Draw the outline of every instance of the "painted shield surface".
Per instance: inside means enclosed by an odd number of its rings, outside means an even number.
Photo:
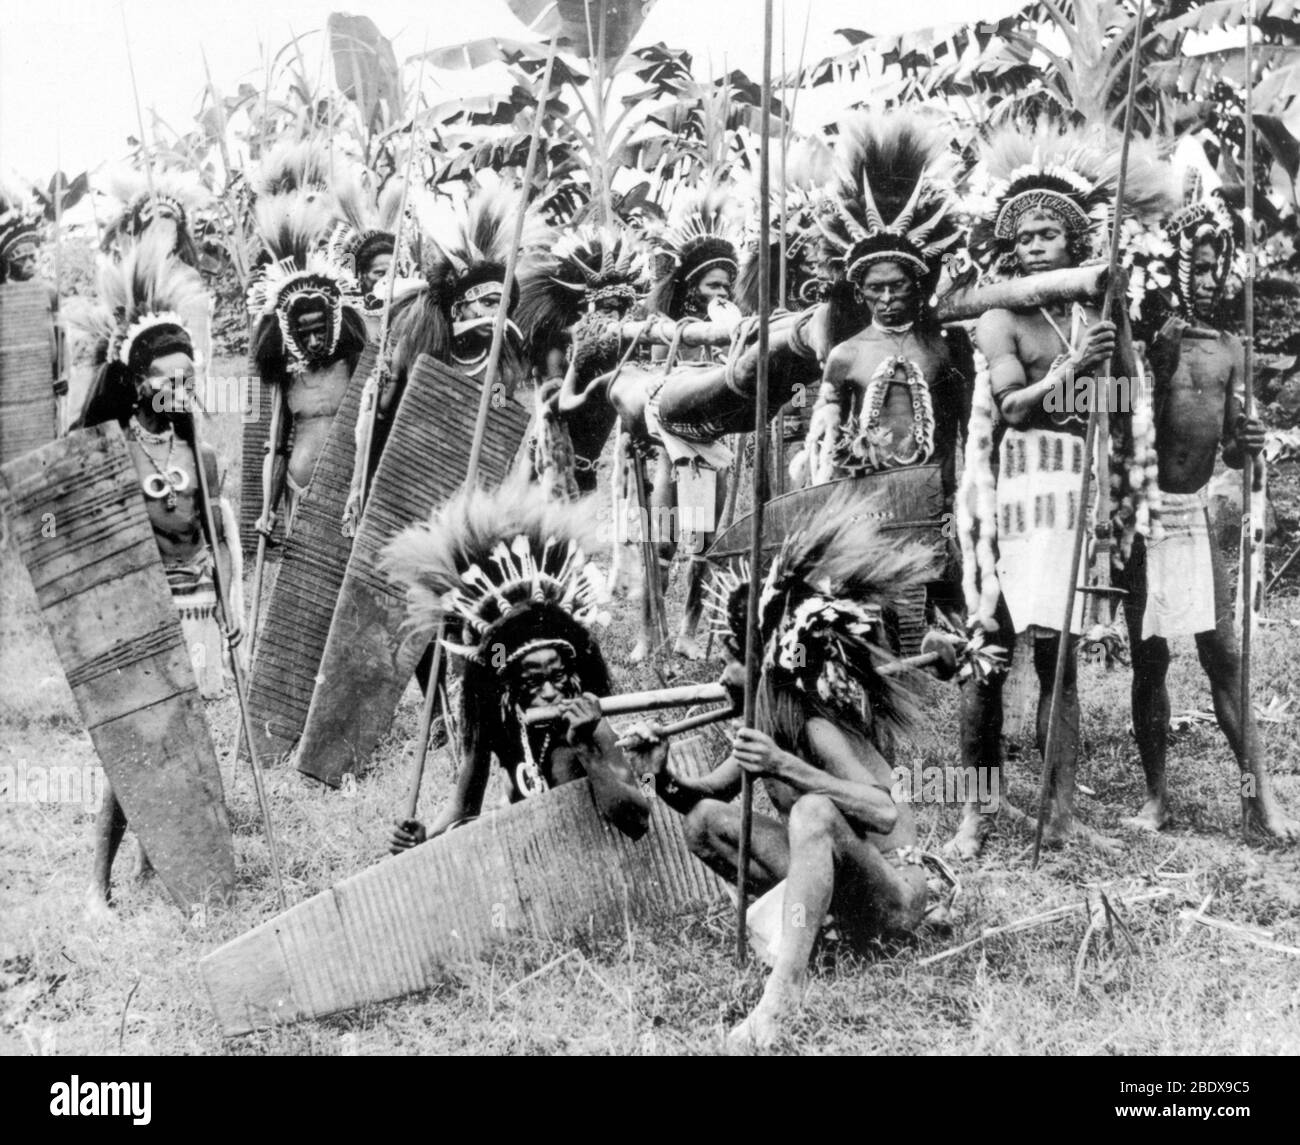
[[[853,497],[871,501],[870,511],[864,515],[877,522],[882,532],[934,546],[937,554],[945,552],[945,504],[940,467],[928,465],[886,470],[793,491],[768,501],[764,512],[763,549],[769,555],[779,548],[785,537],[807,523],[829,499],[851,489]],[[750,556],[751,513],[737,520],[716,539],[707,555],[709,560],[719,564]],[[918,652],[925,630],[925,591],[922,587],[900,610],[900,653],[908,655]],[[935,580],[943,573],[941,557],[936,559]]]
[[[391,585],[378,568],[379,555],[386,544],[405,527],[423,521],[464,483],[481,389],[480,383],[422,355],[408,383],[374,480],[333,617],[328,643],[297,756],[298,769],[336,787],[344,774],[362,768],[391,724],[396,707],[425,648],[421,643],[402,638],[407,606],[404,591]],[[512,465],[530,421],[529,411],[512,401],[491,405],[479,474],[484,484],[500,483]]]
[[[53,329],[48,286],[43,282],[0,283],[0,465],[52,441],[57,436],[57,412],[53,384]]]
[[[523,934],[551,939],[624,925],[624,918],[663,918],[722,897],[724,884],[686,849],[681,817],[655,798],[648,833],[635,843],[600,818],[585,778],[500,810],[360,872],[213,951],[200,962],[200,972],[220,1027],[228,1036],[398,997],[433,986],[449,966],[479,957],[496,941]],[[701,774],[714,762],[702,736],[673,744],[674,768],[689,776]]]
[[[376,348],[369,345],[361,356],[333,420],[307,490],[300,498],[293,522],[293,533],[284,541],[283,556],[259,628],[249,690],[249,707],[254,729],[254,746],[267,761],[288,751],[300,735],[308,711],[338,592],[343,582],[352,540],[341,535],[341,523],[355,464],[355,431],[362,391],[376,360]]]
[[[115,424],[79,431],[5,465],[1,470],[13,534],[83,719],[112,788],[166,888],[183,907],[229,899],[235,884],[234,858],[217,761],[178,615],[170,594],[134,466],[120,427]]]

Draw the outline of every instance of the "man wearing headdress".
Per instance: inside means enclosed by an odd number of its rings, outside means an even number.
[[[911,117],[897,113],[847,124],[838,136],[839,181],[821,223],[826,235],[841,248],[845,277],[872,312],[872,323],[831,351],[810,430],[809,468],[814,481],[916,465],[939,464],[948,498],[956,491],[956,443],[968,402],[964,378],[956,368],[930,302],[940,275],[942,258],[962,238],[936,170],[947,147],[937,130]]]
[[[445,646],[463,661],[461,729],[463,762],[454,795],[427,829],[416,820],[396,824],[389,837],[392,851],[407,849],[479,815],[494,758],[508,775],[511,802],[543,795],[550,788],[587,777],[597,806],[606,819],[634,840],[648,830],[649,806],[596,702],[611,692],[610,676],[592,627],[603,622],[601,580],[584,555],[597,541],[596,516],[589,502],[558,502],[520,476],[495,490],[463,492],[438,511],[430,523],[405,530],[385,551],[385,568],[407,590],[411,623],[432,633],[440,621],[461,638]],[[524,721],[529,709],[558,707],[560,719],[536,726]]]
[[[353,281],[319,249],[329,218],[317,195],[292,193],[260,195],[256,205],[258,228],[268,258],[249,290],[249,310],[256,323],[251,350],[262,385],[274,385],[281,407],[279,439],[268,444],[275,452],[269,503],[273,515],[285,510],[290,528],[295,505],[310,483],[319,456],[367,338],[364,319],[357,308]],[[259,521],[259,530],[270,535],[274,518]]]
[[[379,287],[392,270],[401,279],[408,279],[412,269],[409,249],[412,237],[410,224],[403,229],[403,250],[401,259],[396,259],[396,247],[403,194],[403,181],[391,178],[376,192],[366,180],[372,176],[350,168],[336,180],[332,194],[334,222],[328,238],[327,249],[331,259],[354,279],[361,297],[361,305],[372,340],[377,340],[382,312],[388,295]]]
[[[231,606],[236,618],[242,614],[240,548],[233,510],[223,497],[213,508],[218,531],[215,555],[205,537],[197,465],[203,464],[209,490],[220,490],[217,454],[205,443],[202,457],[196,456],[190,425],[195,369],[194,337],[181,316],[205,290],[199,274],[172,256],[166,235],[153,233],[131,247],[120,262],[101,263],[97,304],[70,312],[70,321],[91,335],[97,369],[77,429],[115,421],[124,427],[168,583],[178,610],[202,697],[213,698],[222,693],[222,650],[239,631],[223,636],[218,627],[214,567],[232,591]],[[88,901],[94,909],[109,903],[111,867],[127,824],[118,801],[110,794],[99,814],[93,880]]]
[[[787,538],[764,580],[759,609],[761,670],[756,699],[756,726],[739,731],[728,759],[707,776],[692,781],[667,768],[668,748],[657,725],[640,723],[628,737],[663,801],[686,817],[685,832],[691,851],[726,879],[736,878],[742,809],[731,802],[740,786],[742,769],[762,779],[780,818],[753,816],[749,886],[780,898],[781,924],[770,975],[758,1006],[729,1036],[735,1048],[768,1048],[779,1038],[801,999],[814,942],[829,912],[846,937],[858,943],[915,929],[923,917],[928,882],[911,811],[891,798],[891,768],[882,751],[882,733],[905,732],[917,715],[913,697],[902,677],[882,675],[878,668],[891,658],[887,633],[893,607],[924,580],[931,556],[920,545],[893,542],[864,520],[862,499],[840,493],[800,533]],[[724,644],[732,661],[723,680],[742,688],[748,579],[733,572],[722,574],[710,595],[725,620]],[[761,905],[751,908],[751,933]]]
[[[1117,324],[1101,321],[1095,307],[1076,304],[1028,311],[990,310],[979,319],[974,340],[985,361],[977,376],[958,511],[969,622],[1002,647],[1014,649],[1014,633],[1031,631],[1039,690],[1037,743],[1044,750],[1078,512],[1091,511],[1078,503],[1083,466],[1087,411],[1073,401],[1075,378],[1104,370],[1117,351]],[[972,230],[971,247],[993,275],[1030,275],[1077,265],[1100,256],[1109,225],[1117,148],[1102,138],[1045,125],[1032,132],[1009,127],[987,144],[984,161],[993,183],[994,212]],[[1073,805],[1079,738],[1076,649],[1083,623],[1084,593],[1076,596],[1054,742],[1058,745],[1043,841],[1060,846],[1074,830]],[[969,681],[962,689],[962,756],[966,767],[999,768],[1003,676]],[[1163,205],[1163,180],[1135,146],[1129,162],[1127,204],[1135,214]],[[997,811],[972,795],[951,848],[967,858],[979,854]],[[1125,346],[1116,374],[1136,377],[1131,347]]]
[[[0,185],[0,284],[34,281],[38,274],[38,253],[43,237],[41,216],[33,196],[18,189]],[[57,284],[50,283],[48,290],[51,313],[50,333],[53,370],[53,392],[59,405],[58,424],[65,425],[64,407],[68,390],[66,350],[64,346],[64,333],[53,316],[57,314],[59,302]]]
[[[1264,447],[1263,423],[1243,417],[1244,353],[1240,339],[1224,331],[1224,292],[1234,258],[1236,219],[1217,190],[1202,197],[1198,180],[1188,203],[1168,220],[1164,229],[1171,249],[1167,269],[1171,288],[1165,318],[1148,349],[1155,378],[1154,423],[1160,497],[1160,536],[1137,536],[1119,581],[1128,591],[1123,605],[1132,649],[1132,716],[1148,793],[1144,805],[1126,824],[1147,831],[1160,831],[1170,820],[1166,767],[1170,707],[1166,679],[1170,658],[1168,637],[1194,635],[1200,662],[1208,678],[1216,717],[1240,765],[1244,831],[1289,839],[1300,837],[1300,825],[1283,814],[1276,803],[1261,752],[1254,713],[1241,707],[1241,670],[1228,583],[1221,555],[1208,527],[1206,491],[1220,446],[1225,465],[1234,470],[1255,462]]]

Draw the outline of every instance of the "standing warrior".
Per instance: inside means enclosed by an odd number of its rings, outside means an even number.
[[[947,499],[956,491],[956,442],[967,404],[964,376],[957,370],[931,304],[944,257],[961,239],[960,227],[949,215],[952,202],[939,170],[948,148],[938,129],[910,116],[894,112],[886,117],[862,118],[845,126],[838,137],[839,179],[821,223],[827,238],[842,251],[844,277],[873,314],[870,325],[834,349],[827,362],[810,432],[809,465],[814,483],[857,474],[931,463],[940,465]]]
[[[585,400],[562,412],[560,405],[562,392],[596,395],[592,385],[615,369],[626,347],[624,326],[644,290],[644,253],[633,231],[620,227],[603,230],[585,225],[560,238],[521,287],[519,320],[541,381],[538,393],[538,415],[530,445],[534,476],[555,495],[571,499],[597,490],[596,465],[617,416],[606,400]]]
[[[601,577],[584,555],[597,541],[596,515],[589,502],[559,502],[518,476],[496,490],[463,492],[436,513],[431,523],[406,530],[386,550],[387,572],[408,589],[411,623],[431,633],[442,620],[462,641],[444,646],[464,662],[461,721],[463,763],[454,795],[427,830],[417,820],[396,824],[389,839],[393,851],[408,848],[476,817],[481,809],[494,755],[509,777],[511,802],[543,794],[549,788],[587,776],[600,813],[633,840],[648,829],[649,806],[596,702],[611,691],[609,672],[591,627],[609,620],[601,611]],[[523,720],[527,709],[556,706],[564,713],[558,723],[529,727]]]
[[[1015,632],[1034,634],[1034,664],[1040,687],[1036,732],[1040,752],[1046,745],[1057,652],[1076,528],[1080,483],[1083,470],[1087,409],[1076,404],[1075,377],[1104,371],[1117,350],[1117,324],[1100,321],[1098,310],[1075,303],[1071,312],[1064,307],[1029,311],[989,310],[978,321],[974,340],[985,361],[977,373],[964,473],[957,501],[969,621],[997,644],[1013,650]],[[985,158],[995,210],[972,231],[972,246],[992,273],[1030,275],[1097,260],[1105,249],[1119,146],[1100,135],[1056,131],[1049,125],[1032,132],[1010,127],[988,143]],[[1074,830],[1073,805],[1079,734],[1076,650],[1083,624],[1084,594],[1076,595],[1055,741],[1059,747],[1043,840],[1060,846]],[[994,790],[1001,749],[1003,675],[968,681],[962,689],[962,753],[965,766],[995,769],[985,790]],[[1126,205],[1138,216],[1164,205],[1165,178],[1151,158],[1135,145],[1129,159]],[[971,798],[950,849],[966,858],[979,854],[997,809]],[[1116,374],[1135,378],[1131,347],[1126,347]]]
[[[655,724],[640,724],[629,736],[665,803],[686,816],[686,835],[692,851],[727,880],[735,880],[742,810],[731,801],[740,788],[742,769],[762,778],[780,819],[753,816],[749,881],[758,891],[769,891],[784,879],[781,931],[773,970],[757,1008],[730,1034],[736,1048],[771,1047],[801,1000],[814,941],[829,912],[846,935],[858,941],[914,929],[922,919],[927,881],[911,810],[891,799],[891,767],[882,751],[882,733],[905,732],[917,715],[914,700],[900,676],[882,676],[877,668],[890,657],[886,632],[891,605],[924,580],[931,556],[919,545],[898,545],[865,521],[862,498],[839,495],[800,533],[787,539],[765,578],[760,615],[761,674],[756,699],[756,727],[739,731],[729,758],[706,777],[691,781],[667,769],[668,748]],[[724,645],[732,659],[723,681],[742,688],[748,583],[729,572],[709,591],[724,625]]]
[[[275,386],[282,411],[278,440],[269,444],[275,453],[270,500],[272,518],[260,520],[257,528],[269,536],[282,503],[287,513],[286,525],[291,528],[295,502],[308,487],[331,424],[366,341],[365,321],[356,306],[353,281],[317,249],[329,219],[318,198],[288,194],[260,196],[256,206],[258,228],[270,262],[263,266],[249,292],[249,310],[256,323],[251,352],[262,384]]]
[[[217,454],[207,445],[198,459],[191,443],[187,410],[195,381],[194,337],[181,318],[205,292],[199,274],[172,256],[166,236],[154,232],[130,248],[120,262],[101,264],[96,305],[70,313],[70,320],[93,338],[95,373],[77,429],[115,420],[124,427],[169,586],[178,609],[203,698],[221,695],[223,638],[217,625],[213,562],[218,560],[223,581],[235,590],[232,608],[237,616],[243,613],[238,591],[242,581],[241,553],[233,510],[223,497],[217,506],[218,548],[215,558],[204,537],[197,465],[204,464],[209,489],[220,489]],[[91,904],[101,908],[109,902],[111,866],[127,823],[118,803],[110,794],[99,815]]]
[[[38,272],[38,251],[43,238],[40,210],[33,196],[15,188],[0,185],[0,284],[29,282],[36,279]],[[55,316],[58,312],[58,285],[51,283],[48,290],[51,313],[50,333],[53,368],[53,391],[58,407],[57,423],[61,426],[66,423],[65,411],[68,380],[66,375],[67,357],[63,347],[64,335]]]
[[[1168,268],[1173,307],[1150,344],[1149,357],[1155,375],[1154,420],[1163,537],[1136,537],[1119,582],[1128,590],[1124,606],[1132,650],[1132,712],[1148,793],[1143,807],[1126,825],[1154,832],[1169,823],[1166,760],[1170,707],[1166,684],[1170,636],[1194,635],[1200,663],[1208,677],[1216,716],[1241,768],[1243,829],[1288,839],[1300,838],[1300,825],[1281,813],[1272,793],[1253,712],[1241,710],[1240,660],[1233,627],[1232,604],[1222,556],[1208,529],[1206,490],[1220,444],[1225,465],[1236,470],[1255,460],[1264,446],[1264,425],[1242,417],[1243,349],[1240,339],[1224,331],[1224,287],[1233,265],[1235,218],[1219,194],[1214,192],[1181,208],[1165,225],[1172,252]]]

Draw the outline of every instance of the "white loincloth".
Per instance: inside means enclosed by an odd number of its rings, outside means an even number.
[[[1080,437],[1038,429],[1023,431],[1008,429],[1001,443],[996,491],[998,538],[997,575],[1017,634],[1035,626],[1059,632],[1064,614],[1082,474],[1084,443]],[[1083,630],[1084,594],[1076,593],[1070,631],[1080,635]]]
[[[1203,490],[1189,494],[1172,494],[1161,491],[1161,518],[1163,538],[1146,544],[1146,600],[1143,615],[1142,638],[1191,635],[1216,629],[1216,616],[1213,571],[1207,516],[1207,497]]]
[[[217,600],[211,569],[205,553],[198,562],[165,569],[174,604],[178,612],[184,637],[202,699],[218,698],[224,694],[223,652],[225,645],[217,619]]]

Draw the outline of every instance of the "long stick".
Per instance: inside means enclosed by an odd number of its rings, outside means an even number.
[[[253,579],[250,597],[248,628],[248,655],[251,661],[254,651],[260,616],[260,605],[267,552],[275,492],[273,488],[275,463],[279,447],[283,413],[284,397],[277,386],[273,398],[266,452],[262,465],[263,482],[262,495],[262,518],[263,530],[259,532]]]
[[[769,327],[771,306],[770,257],[770,175],[771,63],[773,12],[772,0],[764,0],[764,22],[760,151],[759,233],[762,237],[758,250],[759,302],[758,357],[755,410],[755,451],[753,477],[753,506],[750,557],[751,576],[747,604],[743,725],[753,728],[760,671],[759,611],[764,507],[767,497],[768,436],[767,431]],[[742,967],[747,959],[747,901],[753,801],[753,778],[747,771],[742,771],[741,816],[737,874],[736,961]]]
[[[157,215],[157,197],[153,177],[151,159],[146,148],[145,135],[139,91],[134,65],[128,26],[126,17],[125,0],[121,0],[119,5],[129,72],[131,82],[138,128],[141,151],[151,203],[155,219]]]
[[[220,199],[228,217],[226,221],[230,236],[229,253],[239,279],[242,291],[246,293],[249,283],[249,273],[246,265],[237,216],[228,199],[233,171],[226,137],[227,121],[224,103],[213,82],[205,50],[201,46],[200,50],[209,94],[218,118],[218,146],[223,162],[225,182]]]
[[[519,210],[512,243],[508,250],[501,301],[494,320],[492,341],[486,365],[465,483],[467,490],[476,484],[491,402],[496,386],[514,276],[536,166],[540,138],[558,44],[558,35],[551,37],[527,158]],[[428,688],[422,710],[415,754],[407,794],[405,820],[414,817],[428,753],[442,656],[441,631],[440,626],[434,637],[434,652]]]
[[[240,656],[230,634],[238,630],[240,623],[230,607],[230,587],[221,568],[212,500],[204,462],[197,413],[191,406],[189,420],[197,479],[202,525],[212,558],[214,584],[228,641],[230,666],[234,681],[244,742],[247,747],[273,876],[276,884],[278,903],[282,911],[288,907],[265,787],[262,766],[254,743],[253,724],[248,708],[247,693]]]
[[[1109,396],[1101,392],[1099,379],[1094,378],[1083,452],[1082,476],[1063,622],[1060,628],[1043,761],[1038,813],[1031,867],[1036,869],[1040,856],[1044,826],[1051,791],[1060,736],[1059,724],[1067,661],[1073,650],[1071,632],[1079,573],[1086,534],[1093,473],[1092,458],[1100,424],[1104,419],[1100,408]],[[1101,316],[1101,321],[1109,321],[1114,305],[1129,151],[1135,117],[1135,101],[1146,0],[1139,0],[1136,17],[1132,60],[1130,66],[1119,168],[1111,225],[1107,288]],[[1109,490],[1102,489],[1101,496],[1109,496]]]
[[[1254,203],[1253,34],[1256,11],[1255,0],[1246,0],[1244,117],[1245,142],[1244,242],[1246,265],[1244,280],[1244,390],[1242,398],[1242,416],[1249,421],[1254,414],[1254,293],[1255,267],[1253,207]],[[1252,519],[1252,500],[1256,464],[1266,464],[1247,455],[1242,464],[1241,589],[1241,641],[1239,715],[1243,755],[1248,773],[1256,775],[1252,729],[1253,718],[1251,694],[1252,624],[1255,595],[1252,572],[1255,526],[1263,530],[1264,522]]]
[[[602,715],[617,715],[659,710],[705,703],[716,703],[728,700],[731,694],[724,685],[717,683],[702,683],[638,692],[624,693],[601,698],[597,701]],[[548,706],[529,710],[525,715],[525,723],[529,726],[552,721],[560,717],[560,707]]]
[[[363,431],[356,461],[356,470],[359,475],[357,512],[358,516],[365,504],[370,478],[370,456],[373,444],[379,394],[377,384],[374,390],[367,386],[364,406],[359,415]],[[381,317],[375,371],[376,379],[382,379],[389,335],[397,272],[395,260],[388,277],[385,301]],[[399,211],[394,238],[395,259],[401,252],[402,234],[406,220],[412,162],[417,148],[416,126],[413,114],[410,146],[405,165]],[[427,31],[417,81],[417,93],[422,90],[427,52]]]
[[[526,161],[520,205],[512,243],[507,252],[502,299],[495,316],[489,355],[487,360],[465,483],[467,489],[476,484],[491,403],[497,383],[517,259],[534,178],[544,117],[558,45],[558,35],[551,38]]]

